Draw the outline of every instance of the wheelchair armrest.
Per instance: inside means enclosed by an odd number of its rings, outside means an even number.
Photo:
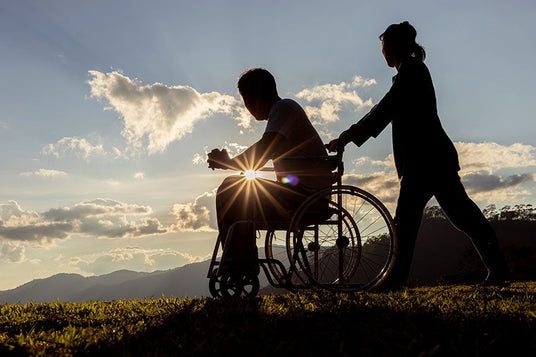
[[[302,167],[306,167],[309,169],[312,167],[316,167],[320,168],[329,169],[329,171],[334,171],[338,168],[342,161],[341,157],[333,156],[322,156],[314,157],[297,156],[293,157],[286,157],[277,160],[282,161],[288,162],[288,166]]]

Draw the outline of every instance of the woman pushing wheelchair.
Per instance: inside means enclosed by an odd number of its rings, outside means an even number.
[[[392,272],[382,287],[386,290],[396,290],[406,286],[416,239],[424,209],[428,201],[434,196],[452,223],[470,237],[488,270],[488,274],[483,283],[487,285],[500,285],[508,283],[508,274],[506,264],[493,229],[474,202],[468,197],[458,175],[460,167],[456,150],[441,125],[437,112],[435,92],[429,71],[423,62],[425,58],[425,50],[415,42],[416,36],[416,29],[407,22],[390,25],[380,37],[384,57],[389,67],[394,67],[397,71],[390,89],[380,102],[375,106],[359,121],[330,143],[330,152],[353,141],[359,147],[369,138],[378,136],[388,124],[392,124],[393,151],[397,172],[400,179],[400,190],[394,219],[399,241],[398,252]]]

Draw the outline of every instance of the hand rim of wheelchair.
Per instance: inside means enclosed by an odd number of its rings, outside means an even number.
[[[353,186],[341,185],[339,186],[332,186],[317,192],[306,200],[297,211],[292,220],[287,233],[287,248],[288,258],[292,267],[296,272],[300,271],[303,273],[297,275],[303,280],[305,284],[318,288],[337,291],[348,291],[367,290],[377,287],[384,280],[391,270],[393,266],[398,244],[393,221],[388,211],[382,203],[374,196],[368,192]],[[352,195],[358,197],[367,203],[381,216],[378,218],[383,220],[388,231],[389,247],[385,262],[377,274],[366,283],[352,284],[341,284],[341,282],[336,282],[325,284],[316,280],[307,269],[307,267],[300,255],[304,254],[304,250],[296,246],[294,241],[295,233],[299,231],[302,218],[307,208],[312,206],[319,199],[328,195],[338,195]],[[351,217],[351,213],[343,209],[344,215],[353,222],[352,225],[355,230],[355,238],[361,240],[361,235],[356,223]],[[337,204],[332,199],[329,204]],[[359,260],[356,264],[360,264]]]

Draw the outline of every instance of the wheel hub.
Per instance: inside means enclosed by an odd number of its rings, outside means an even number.
[[[310,242],[308,245],[308,251],[315,252],[319,251],[320,247],[318,243],[316,242]]]
[[[344,248],[348,247],[350,242],[349,238],[345,236],[344,236],[337,238],[336,243],[337,247],[341,249]]]

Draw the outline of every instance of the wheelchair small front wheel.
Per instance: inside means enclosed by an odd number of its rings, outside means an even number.
[[[213,275],[210,277],[209,282],[209,290],[211,294],[214,298],[222,297],[221,282],[221,277],[218,273],[218,269],[217,268],[213,271]]]
[[[259,279],[257,275],[246,274],[242,273],[223,273],[219,285],[222,298],[223,297],[254,297],[258,294],[260,286]]]

